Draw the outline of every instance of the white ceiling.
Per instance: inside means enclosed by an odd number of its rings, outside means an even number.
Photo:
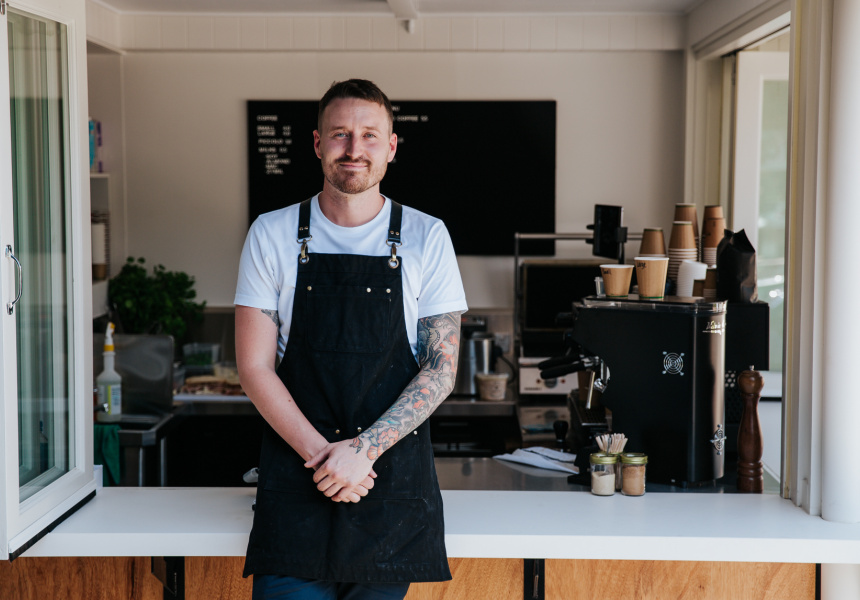
[[[102,4],[122,13],[225,14],[235,13],[252,14],[354,15],[392,15],[402,18],[442,15],[526,15],[547,14],[558,15],[582,13],[643,13],[685,14],[705,0],[97,0]]]

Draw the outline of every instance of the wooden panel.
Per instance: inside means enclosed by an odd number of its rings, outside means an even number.
[[[137,557],[103,558],[96,557],[74,558],[29,558],[23,557],[11,562],[0,560],[0,598],[20,600],[44,600],[50,598],[69,600],[114,600],[118,598],[133,600],[162,600],[163,595],[161,583],[150,573],[150,559]]]
[[[660,561],[552,560],[546,560],[546,600],[590,600],[594,598],[634,598],[638,600],[661,600],[668,598],[683,600],[815,600],[815,564]]]
[[[251,598],[252,588],[252,578],[242,578],[245,557],[186,557],[185,561],[186,577],[186,596],[188,600],[204,599],[209,600],[247,600]]]
[[[523,561],[519,559],[479,559],[449,558],[449,563],[453,578],[453,581],[436,583],[412,583],[405,600],[478,600],[482,599],[505,600],[523,600]]]

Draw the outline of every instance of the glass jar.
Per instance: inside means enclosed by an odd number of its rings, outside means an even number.
[[[591,479],[591,490],[593,494],[603,496],[613,495],[615,492],[615,475],[618,459],[617,455],[612,455],[604,453],[594,453],[590,455]]]
[[[646,468],[648,460],[646,455],[642,453],[622,453],[621,458],[622,484],[622,494],[629,496],[640,496],[645,494]]]
[[[622,480],[621,457],[621,453],[608,453],[612,456],[615,456],[617,460],[615,471],[615,491],[622,491]]]

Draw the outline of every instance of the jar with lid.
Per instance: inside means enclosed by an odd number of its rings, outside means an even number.
[[[617,455],[602,453],[594,453],[590,455],[591,481],[591,490],[593,494],[603,496],[613,495],[615,492],[615,475],[618,459]]]
[[[622,494],[629,496],[640,496],[645,494],[646,468],[648,460],[646,455],[642,453],[622,453],[621,458],[622,484]]]

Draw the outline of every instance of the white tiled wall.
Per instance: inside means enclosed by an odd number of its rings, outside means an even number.
[[[684,48],[686,19],[679,15],[602,15],[518,17],[422,17],[415,20],[411,34],[403,23],[392,17],[203,16],[121,14],[93,0],[88,0],[88,38],[115,48],[132,51],[184,50],[195,51],[424,51],[435,52],[468,51],[509,51],[513,52],[675,50]]]
[[[121,32],[120,15],[116,12],[90,0],[86,4],[86,15],[87,37],[111,48],[120,48]]]

